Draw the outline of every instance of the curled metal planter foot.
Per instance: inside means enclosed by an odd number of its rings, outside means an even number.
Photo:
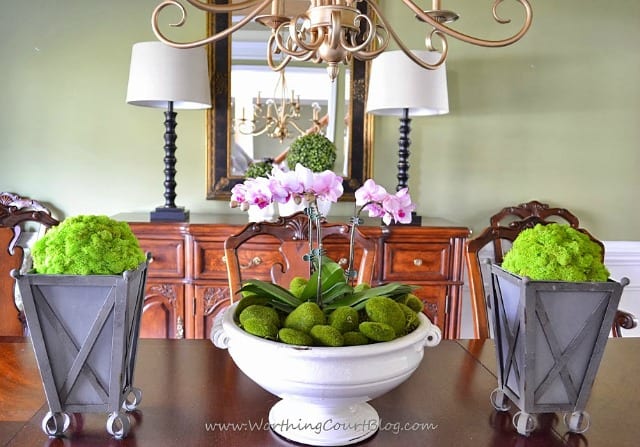
[[[503,412],[507,411],[511,408],[511,404],[508,398],[500,388],[495,388],[490,395],[490,399],[493,406],[497,411]]]
[[[128,415],[126,413],[122,413],[114,412],[109,417],[106,424],[106,429],[114,438],[118,439],[122,439],[127,436],[130,429],[130,423]]]
[[[567,427],[571,432],[576,433],[584,433],[589,429],[590,425],[590,417],[589,413],[581,411],[578,411],[570,413],[564,413],[564,422]]]
[[[53,413],[49,411],[45,416],[42,421],[42,431],[50,437],[59,437],[69,428],[70,424],[70,415],[63,412],[59,412]]]
[[[140,404],[142,400],[142,391],[135,387],[131,387],[126,394],[122,406],[123,409],[128,412],[136,410]]]
[[[523,411],[519,411],[514,414],[512,422],[518,433],[525,436],[529,436],[537,427],[537,421],[534,415]]]

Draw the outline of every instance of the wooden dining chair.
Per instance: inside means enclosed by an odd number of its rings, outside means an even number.
[[[231,300],[235,300],[243,280],[250,279],[269,280],[286,288],[295,276],[310,277],[309,264],[303,258],[309,251],[309,219],[302,211],[287,217],[280,217],[276,222],[259,222],[247,224],[239,233],[226,238],[224,248],[229,284]],[[365,282],[376,286],[381,276],[381,258],[379,254],[384,240],[384,232],[377,237],[365,235],[357,229],[355,233],[355,260],[354,265],[357,272],[357,283]],[[350,225],[323,221],[321,234],[324,247],[329,257],[340,264],[344,268],[348,268]]]
[[[14,269],[29,268],[28,259],[20,242],[27,226],[31,225],[35,228],[30,228],[38,238],[48,228],[60,222],[51,216],[49,209],[37,201],[9,192],[0,192],[0,336],[20,336],[26,334],[26,321],[22,312],[16,303],[15,281],[9,274]]]
[[[490,296],[491,272],[491,263],[501,264],[504,256],[519,233],[526,228],[530,228],[539,223],[544,224],[555,222],[567,224],[586,234],[592,240],[602,247],[602,255],[604,260],[604,244],[586,230],[579,227],[579,219],[565,208],[551,208],[546,204],[536,201],[532,201],[515,206],[506,207],[490,218],[490,226],[486,228],[476,237],[467,241],[466,246],[466,260],[469,284],[471,292],[471,307],[473,319],[473,329],[476,338],[484,339],[490,337],[488,313],[490,309],[491,300],[486,298]],[[612,329],[612,336],[617,337],[622,336],[622,329],[631,329],[637,326],[638,320],[630,313],[618,310]]]

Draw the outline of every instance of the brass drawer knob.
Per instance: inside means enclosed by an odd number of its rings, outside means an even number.
[[[240,265],[240,269],[248,269],[255,266],[259,265],[263,262],[261,258],[257,256],[253,258],[245,265]],[[227,259],[225,255],[222,258],[223,263],[227,264]]]
[[[413,260],[413,264],[418,267],[422,265],[423,264],[423,260],[420,258],[416,258]]]

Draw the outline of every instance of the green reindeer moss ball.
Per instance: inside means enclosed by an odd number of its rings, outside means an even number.
[[[145,259],[145,255],[140,247],[137,239],[126,222],[116,221],[106,216],[92,215],[80,215],[65,219],[62,223],[53,227],[40,239],[33,246],[32,253],[34,270],[41,274],[58,274],[89,275],[100,274],[109,275],[120,274],[127,270],[136,269]]]
[[[602,262],[602,247],[584,233],[565,224],[552,223],[546,225],[538,224],[534,227],[523,230],[514,241],[510,250],[505,255],[501,268],[521,276],[526,276],[534,280],[582,282],[587,281],[606,281],[609,276],[609,272]]]

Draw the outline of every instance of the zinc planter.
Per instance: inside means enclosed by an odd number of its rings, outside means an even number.
[[[512,274],[492,264],[493,292],[490,319],[494,330],[498,371],[498,386],[490,397],[496,410],[505,411],[510,408],[505,395],[520,409],[513,417],[513,425],[521,435],[529,435],[536,427],[535,413],[564,412],[564,421],[570,431],[581,433],[589,428],[589,415],[584,411],[605,347],[623,289],[629,283],[625,277],[620,283],[610,280],[606,282],[587,282],[535,281]]]
[[[70,413],[101,412],[108,414],[106,430],[118,440],[128,435],[130,424],[126,411],[134,410],[141,401],[141,391],[133,386],[133,376],[149,256],[136,270],[127,271],[120,275],[53,275],[13,273],[23,298],[25,314],[49,409],[42,423],[42,429],[50,437],[61,436],[70,425]]]
[[[347,347],[302,347],[266,340],[247,333],[236,324],[233,317],[237,304],[233,304],[216,322],[212,334],[212,340],[217,347],[227,349],[239,369],[261,387],[282,399],[270,409],[269,420],[271,429],[280,436],[299,443],[317,446],[339,446],[357,443],[374,435],[380,425],[380,419],[375,409],[366,402],[391,390],[406,380],[418,367],[423,357],[424,346],[436,346],[441,340],[440,330],[421,313],[419,327],[409,334],[389,342]]]

